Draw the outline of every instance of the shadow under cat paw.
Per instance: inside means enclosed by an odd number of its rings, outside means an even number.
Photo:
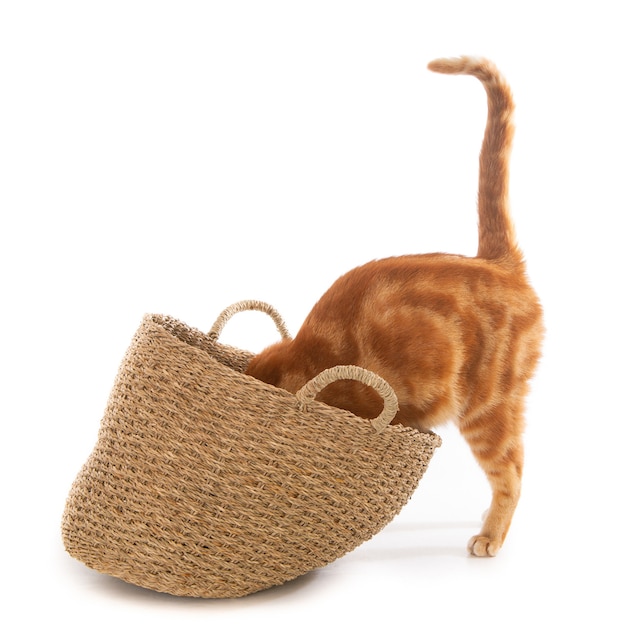
[[[372,539],[367,546],[367,550],[355,550],[353,558],[370,561],[379,559],[384,560],[410,561],[433,557],[444,557],[467,558],[468,552],[466,547],[467,537],[475,533],[477,529],[475,523],[466,521],[462,522],[427,522],[404,524],[397,523],[387,528],[378,536]]]

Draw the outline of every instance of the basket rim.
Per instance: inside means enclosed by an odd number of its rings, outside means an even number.
[[[442,441],[440,436],[431,431],[423,432],[399,423],[395,424],[389,423],[380,428],[372,424],[373,420],[359,416],[348,410],[336,407],[315,399],[303,403],[298,396],[300,392],[293,393],[287,390],[264,382],[232,367],[219,359],[215,353],[223,350],[236,352],[242,359],[250,359],[255,356],[253,352],[220,342],[219,337],[214,334],[204,332],[198,328],[170,315],[158,313],[147,313],[143,316],[142,324],[154,324],[182,344],[192,348],[199,349],[222,366],[228,368],[249,382],[252,381],[268,392],[291,402],[301,410],[331,411],[338,417],[349,417],[348,423],[358,420],[359,425],[367,424],[372,428],[372,435],[387,431],[390,427],[394,433],[418,433],[427,437],[432,440],[432,445],[439,447]],[[191,342],[184,339],[186,333],[191,334],[198,342]],[[172,325],[183,333],[173,332]]]

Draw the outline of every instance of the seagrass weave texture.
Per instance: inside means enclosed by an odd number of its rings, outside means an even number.
[[[204,597],[239,597],[285,582],[340,557],[374,535],[396,515],[414,491],[441,439],[400,426],[379,426],[376,434],[371,422],[313,400],[318,385],[328,381],[315,381],[295,395],[265,384],[242,373],[253,354],[217,342],[219,331],[206,334],[168,316],[145,316],[121,364],[101,424],[95,447],[73,483],[62,519],[62,535],[67,552],[91,568],[146,588],[177,595]]]

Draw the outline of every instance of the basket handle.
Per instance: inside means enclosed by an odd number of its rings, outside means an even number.
[[[333,382],[340,380],[355,380],[371,387],[380,395],[384,403],[383,410],[371,423],[376,433],[380,433],[394,418],[398,410],[398,402],[397,397],[391,386],[381,377],[370,371],[355,365],[340,365],[325,370],[306,383],[295,395],[298,400],[305,407],[312,402],[320,391]]]
[[[208,334],[209,338],[213,341],[217,340],[227,322],[238,312],[249,310],[254,310],[266,313],[272,318],[280,334],[283,339],[290,339],[291,337],[284,321],[276,309],[268,303],[256,300],[245,300],[233,304],[222,311],[211,328]]]

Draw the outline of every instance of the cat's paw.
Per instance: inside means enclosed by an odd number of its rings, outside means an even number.
[[[479,557],[491,556],[492,557],[497,554],[502,544],[502,541],[496,541],[489,537],[478,535],[471,538],[468,544],[468,550],[471,555]]]

